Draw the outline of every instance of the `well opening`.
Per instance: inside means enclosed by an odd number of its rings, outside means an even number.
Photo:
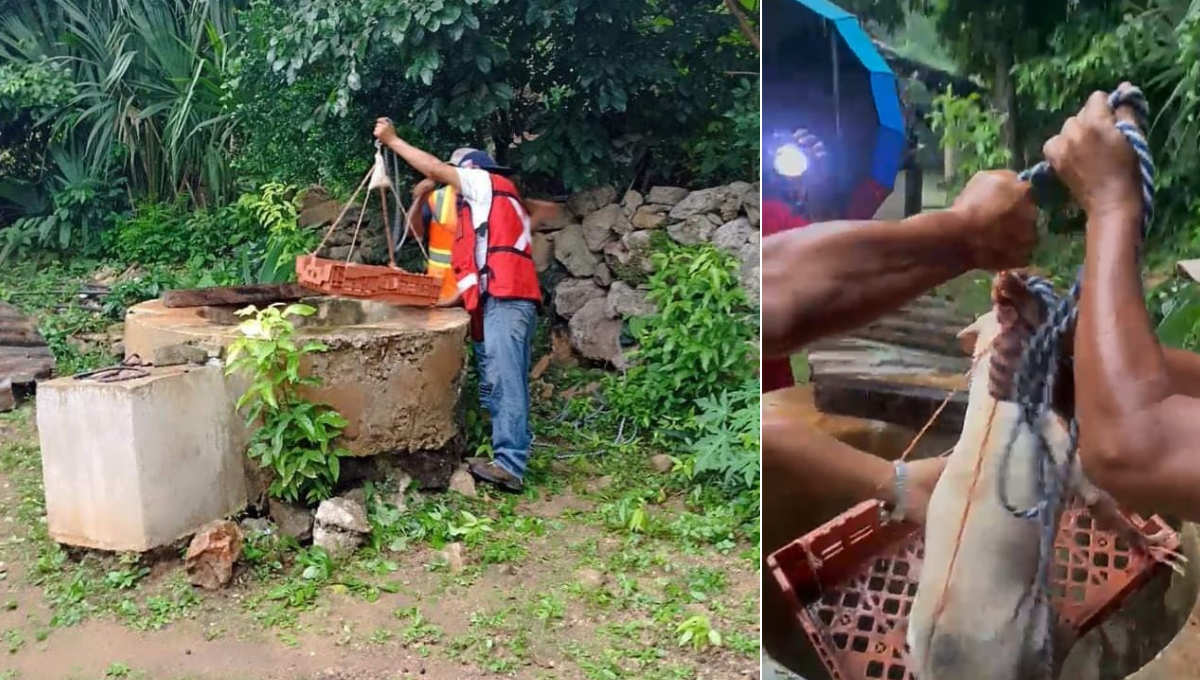
[[[1200,543],[1195,525],[1175,523],[1189,567],[1181,577],[1165,569],[1129,598],[1101,626],[1086,634],[1072,647],[1059,680],[1118,680],[1125,677],[1140,680],[1165,680],[1200,676],[1195,664],[1200,658],[1200,638],[1188,624],[1200,596]],[[807,386],[764,395],[764,402],[782,408],[817,431],[885,459],[894,460],[903,452],[916,432],[908,428],[875,421],[824,414],[816,409]],[[792,503],[786,529],[768,517],[764,526],[764,552],[777,548],[777,543],[807,534],[846,509],[823,503]],[[789,658],[776,659],[811,680],[829,677],[798,624],[787,634],[795,641]],[[958,437],[932,432],[926,434],[910,454],[910,459],[935,456],[952,447]],[[764,602],[764,616],[782,624],[769,602]],[[764,497],[772,495],[770,480],[764,480]]]

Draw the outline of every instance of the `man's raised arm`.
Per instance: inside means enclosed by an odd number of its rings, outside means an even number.
[[[1090,479],[1125,505],[1137,509],[1178,515],[1191,520],[1200,519],[1200,399],[1195,398],[1196,386],[1181,388],[1180,384],[1200,374],[1196,358],[1175,350],[1164,351],[1156,339],[1144,301],[1138,254],[1143,207],[1137,160],[1128,142],[1117,129],[1105,93],[1095,93],[1079,116],[1068,120],[1061,134],[1046,143],[1045,155],[1088,215],[1083,291],[1075,337],[1075,412],[1080,424],[1080,458]],[[1122,110],[1117,115],[1132,122],[1132,113]]]
[[[1036,240],[1036,209],[1029,195],[1029,186],[1009,171],[995,171],[976,174],[948,210],[921,214],[896,222],[830,222],[775,234],[762,240],[762,350],[766,357],[786,356],[819,337],[845,332],[868,323],[954,277],[976,268],[996,270],[1026,265]]]

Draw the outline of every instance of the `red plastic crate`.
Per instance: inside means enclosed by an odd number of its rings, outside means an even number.
[[[322,293],[362,299],[371,299],[398,305],[431,306],[437,302],[442,284],[442,278],[411,273],[399,268],[351,263],[307,255],[296,258],[297,279],[302,286]]]
[[[796,611],[799,622],[834,680],[916,680],[906,665],[905,644],[906,620],[916,594],[923,553],[923,530],[915,524],[883,522],[880,502],[869,500],[768,556],[768,567]],[[1056,614],[1082,635],[1098,625],[1165,566],[1146,555],[1136,553],[1111,532],[1100,530],[1081,503],[1065,510],[1056,543],[1051,586]],[[1131,514],[1126,519],[1148,536],[1167,526],[1157,515],[1147,520]],[[1176,551],[1180,545],[1176,534],[1166,547]]]

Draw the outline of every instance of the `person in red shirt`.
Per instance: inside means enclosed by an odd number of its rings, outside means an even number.
[[[782,232],[805,227],[812,223],[812,210],[827,198],[819,195],[822,184],[820,180],[827,170],[825,146],[816,136],[803,128],[777,139],[779,143],[770,160],[772,166],[766,169],[761,210],[762,237]],[[761,362],[760,376],[762,392],[767,392],[792,387],[795,383],[790,358],[764,358]]]

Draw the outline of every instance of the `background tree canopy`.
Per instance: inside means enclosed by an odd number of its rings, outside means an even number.
[[[220,207],[263,181],[327,184],[335,193],[352,185],[370,161],[373,118],[389,115],[411,142],[443,156],[456,146],[483,146],[519,169],[529,190],[558,194],[600,183],[664,182],[693,185],[750,178],[757,169],[757,54],[722,0],[433,0],[370,0],[350,6],[333,0],[39,0],[29,3],[0,0],[0,225],[6,250],[28,247],[95,249],[98,234],[136,202],[184,200],[193,207]],[[752,16],[755,0],[736,0]]]

